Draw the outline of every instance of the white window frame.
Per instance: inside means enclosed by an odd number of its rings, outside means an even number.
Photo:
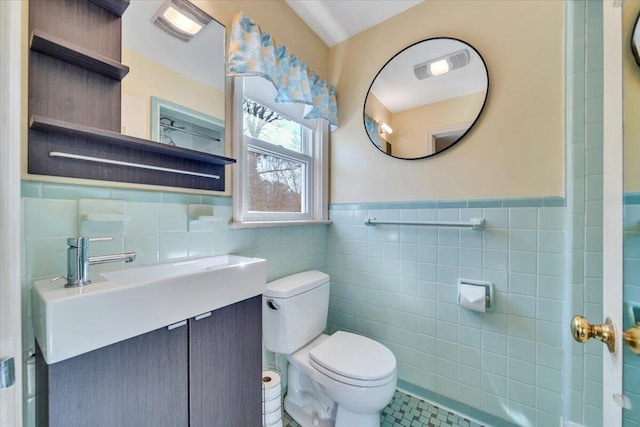
[[[250,228],[313,224],[330,224],[328,217],[328,142],[329,128],[326,120],[316,119],[316,129],[311,132],[311,145],[308,155],[294,152],[290,150],[272,145],[253,138],[244,136],[243,127],[243,111],[242,107],[244,94],[242,77],[235,77],[232,84],[231,129],[232,133],[233,155],[237,162],[232,168],[232,178],[233,216],[231,224],[231,228]],[[308,169],[305,198],[306,212],[298,213],[248,212],[247,182],[248,178],[247,160],[249,144],[256,147],[259,151],[306,162]]]

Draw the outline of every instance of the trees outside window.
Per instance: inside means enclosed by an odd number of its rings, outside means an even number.
[[[248,212],[278,212],[301,213],[307,212],[306,199],[307,187],[306,189],[309,159],[308,153],[309,149],[310,130],[298,123],[255,101],[244,97],[243,102],[243,132],[247,140],[247,192]]]
[[[238,160],[233,173],[233,214],[232,227],[244,228],[313,223],[327,224],[328,220],[328,124],[325,120],[304,118],[305,107],[301,104],[291,103],[280,104],[274,101],[277,94],[271,83],[259,77],[242,78],[234,78],[232,138],[234,157]]]

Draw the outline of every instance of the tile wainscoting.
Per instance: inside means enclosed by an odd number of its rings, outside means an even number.
[[[446,398],[467,406],[470,411],[464,413],[482,420],[487,414],[521,425],[559,425],[563,412],[563,380],[566,376],[564,335],[567,313],[565,308],[566,270],[567,211],[563,203],[554,200],[554,207],[545,207],[540,199],[518,199],[517,207],[470,207],[468,201],[447,204],[441,208],[417,208],[422,202],[380,206],[364,204],[332,205],[330,211],[332,222],[328,238],[328,271],[333,279],[329,318],[331,332],[338,329],[351,331],[371,337],[387,345],[398,358],[399,379],[429,391]],[[495,312],[479,313],[461,309],[457,304],[457,282],[459,278],[491,281],[495,288]],[[472,218],[485,218],[485,231],[439,227],[388,225],[367,226],[363,222],[369,217],[386,220],[417,221],[466,221]],[[474,201],[475,206],[481,205],[485,201]],[[510,206],[509,201],[502,201],[502,206]]]

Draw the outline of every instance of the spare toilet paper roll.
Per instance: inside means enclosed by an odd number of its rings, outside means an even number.
[[[263,401],[263,412],[266,413],[272,412],[278,409],[280,409],[281,405],[280,397],[278,395],[277,397],[271,400]]]
[[[278,410],[272,412],[263,414],[263,419],[264,425],[269,426],[270,426],[277,423],[278,421],[282,419],[282,412],[280,409],[276,409]]]
[[[486,312],[486,288],[482,286],[462,284],[460,287],[459,304],[464,308],[475,311],[482,312]]]
[[[282,419],[281,419],[270,425],[267,425],[267,427],[283,427],[283,423]]]
[[[269,401],[275,398],[280,396],[281,392],[281,380],[280,376],[277,372],[266,370],[268,371],[263,371],[262,380],[263,397],[263,401]]]

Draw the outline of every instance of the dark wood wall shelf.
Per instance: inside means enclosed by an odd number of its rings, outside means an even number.
[[[88,0],[95,4],[119,17],[121,17],[129,5],[130,4],[129,0]]]
[[[30,49],[29,54],[29,103],[28,174],[42,175],[224,192],[226,165],[235,163],[234,159],[167,145],[121,134],[121,84],[130,69],[121,63],[122,15],[129,4],[129,0],[29,0]]]
[[[66,122],[37,115],[30,117],[29,126],[31,129],[73,137],[78,137],[90,139],[99,142],[129,148],[137,149],[183,159],[193,160],[216,165],[224,165],[237,163],[235,159],[225,157],[167,145],[156,142],[124,135],[119,133]]]
[[[33,30],[30,37],[30,48],[35,51],[52,57],[113,79],[121,81],[129,72],[129,67],[101,55],[92,52],[88,50],[59,38],[38,30]]]

